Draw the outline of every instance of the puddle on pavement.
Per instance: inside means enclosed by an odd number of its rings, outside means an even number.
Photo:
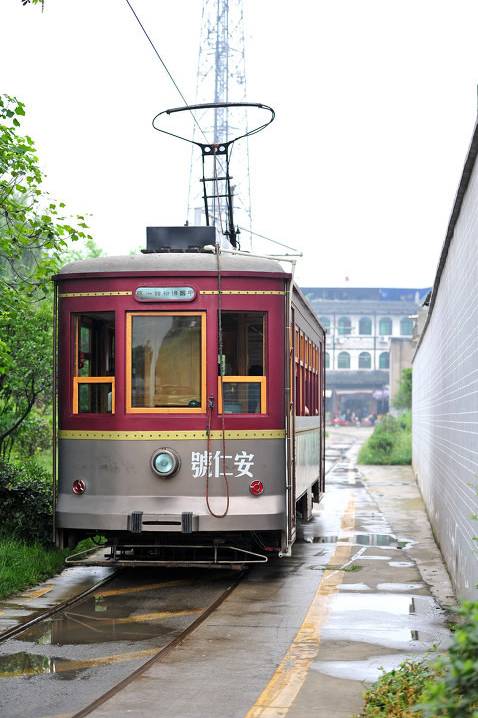
[[[56,646],[93,644],[124,641],[142,641],[160,637],[167,637],[175,634],[174,628],[171,624],[171,619],[186,616],[193,618],[201,609],[190,609],[166,611],[151,611],[147,606],[139,615],[132,605],[130,615],[126,605],[115,605],[98,596],[88,601],[88,606],[82,606],[55,616],[31,627],[18,636],[16,640],[27,643],[39,645],[58,645]]]
[[[367,584],[361,583],[355,583],[357,584],[349,583],[343,583],[338,587],[340,591],[356,591],[361,592],[366,591],[370,591],[371,589]]]
[[[19,652],[13,654],[0,656],[0,678],[12,678],[20,676],[30,677],[45,674],[68,674],[62,677],[70,679],[75,677],[79,670],[73,667],[69,669],[69,664],[75,664],[67,659],[51,657],[37,654],[32,654],[24,652]]]
[[[340,591],[331,600],[329,618],[322,630],[323,641],[343,641],[345,632],[349,641],[378,645],[393,650],[409,650],[415,653],[430,650],[436,645],[446,648],[450,641],[449,633],[444,623],[445,615],[433,598],[429,596],[413,595],[401,593],[388,593],[385,601],[383,593]]]
[[[395,561],[391,560],[388,564],[392,567],[401,568],[411,567],[415,566],[415,563],[410,561]]]
[[[358,681],[375,682],[381,676],[383,671],[390,671],[396,668],[406,659],[416,657],[416,655],[408,653],[395,653],[387,655],[372,656],[364,660],[338,661],[316,661],[312,664],[312,668],[326,675],[336,678]]]
[[[398,592],[403,591],[403,592],[420,590],[425,588],[425,584],[422,582],[415,583],[379,583],[376,587],[378,591],[387,591]]]
[[[309,536],[308,532],[304,532],[304,542],[309,543],[321,543],[325,544],[344,543],[365,546],[379,546],[392,547],[400,549],[408,548],[412,542],[405,539],[398,539],[394,536],[390,534],[363,533],[359,533],[352,535],[333,535]]]

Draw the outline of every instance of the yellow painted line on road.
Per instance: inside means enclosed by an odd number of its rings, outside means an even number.
[[[33,598],[39,598],[53,590],[53,585],[46,585],[46,586],[35,589],[22,593],[20,597],[30,599]]]
[[[343,570],[339,569],[324,574],[302,625],[287,652],[264,690],[244,718],[285,718],[303,685],[313,662],[317,658],[320,644],[320,632],[327,616],[330,597],[337,592],[345,574]],[[344,566],[351,557],[354,547],[350,545],[338,545],[328,565],[337,565]],[[347,530],[353,527],[355,520],[355,500],[351,499],[347,505],[341,523],[342,530]]]
[[[167,581],[152,584],[148,584],[123,588],[100,591],[94,594],[96,598],[102,598],[114,596],[118,596],[141,592],[158,589],[158,588],[173,587],[187,583],[186,578],[181,580]]]
[[[92,622],[99,623],[103,625],[123,625],[133,623],[143,623],[172,618],[191,615],[204,611],[204,608],[190,608],[192,609],[151,612],[147,614],[136,614],[122,618],[110,617],[85,616],[84,614],[72,613],[70,615],[77,617],[81,615],[85,622]]]

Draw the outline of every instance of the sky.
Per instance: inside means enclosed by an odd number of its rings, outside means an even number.
[[[250,140],[253,230],[303,251],[295,274],[301,286],[385,286],[422,287],[431,286],[477,114],[478,51],[478,3],[463,0],[244,0],[246,69],[249,101],[270,104],[277,112],[274,124]],[[0,0],[0,91],[17,96],[28,105],[24,126],[36,143],[48,190],[74,213],[87,213],[94,240],[108,254],[124,254],[144,245],[146,225],[182,225],[185,219],[190,169],[190,148],[152,130],[151,119],[161,110],[183,104],[124,0],[45,0],[45,11],[17,0]],[[202,0],[130,0],[184,95],[193,103],[195,93]]]

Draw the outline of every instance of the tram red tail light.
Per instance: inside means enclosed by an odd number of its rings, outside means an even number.
[[[79,495],[83,494],[85,492],[86,488],[86,483],[82,480],[75,480],[72,485],[72,490],[74,494]]]
[[[264,491],[264,486],[262,482],[258,480],[255,480],[250,483],[249,489],[251,494],[255,496],[257,496],[261,495]]]

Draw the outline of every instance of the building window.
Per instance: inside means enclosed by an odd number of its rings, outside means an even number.
[[[362,335],[371,335],[372,333],[372,320],[368,317],[362,317],[359,321],[359,334]]]
[[[379,368],[382,369],[389,369],[389,353],[387,352],[381,352],[379,356]]]
[[[337,361],[337,365],[339,369],[349,369],[350,367],[350,354],[347,352],[340,352],[338,355]]]
[[[218,381],[219,412],[227,414],[266,414],[265,340],[265,314],[260,312],[223,312],[221,318],[223,341],[223,355],[219,358],[218,369],[219,376]]]
[[[392,335],[392,322],[391,318],[385,317],[387,318],[381,318],[379,322],[379,335]]]
[[[413,333],[413,321],[409,318],[402,318],[400,321],[400,334],[403,336],[411,336]]]
[[[350,335],[352,331],[351,322],[350,318],[346,317],[340,317],[338,321],[338,334],[341,335]]]
[[[127,386],[126,397],[127,411],[133,413],[198,413],[206,411],[205,367],[206,317],[205,313],[132,312],[127,315],[127,363],[126,376]]]
[[[368,352],[361,352],[359,355],[359,369],[370,369],[371,367],[371,354]]]
[[[115,324],[114,311],[97,313],[85,313],[74,316],[74,331],[75,343],[73,377],[73,414],[94,413],[115,413]]]
[[[323,328],[326,332],[330,332],[330,328],[331,324],[330,317],[322,316],[324,317],[319,317],[319,321]]]
[[[330,357],[328,352],[325,352],[324,358],[325,364],[325,369],[329,369],[330,367]]]

